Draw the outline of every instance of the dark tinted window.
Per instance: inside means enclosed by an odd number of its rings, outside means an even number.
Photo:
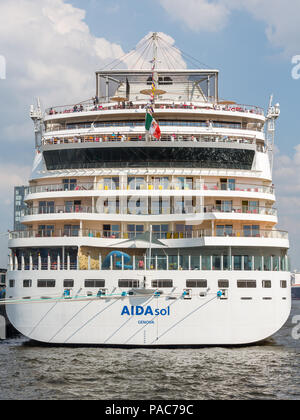
[[[237,283],[237,287],[240,288],[256,288],[256,280],[238,280]]]
[[[55,286],[55,280],[38,280],[37,287],[44,288],[54,288]]]
[[[64,280],[64,287],[73,288],[74,286],[74,280]]]
[[[85,280],[85,287],[88,288],[101,288],[105,286],[105,280]]]
[[[32,286],[32,280],[28,280],[30,279],[26,280],[23,280],[23,287],[26,288],[31,288]]]
[[[198,279],[194,280],[187,280],[186,283],[186,287],[195,288],[207,288],[207,280],[201,280],[203,279],[197,280]]]
[[[159,288],[172,288],[173,286],[173,281],[171,280],[153,280],[152,283],[152,287]]]
[[[118,284],[120,288],[126,288],[139,287],[139,281],[137,280],[119,280],[119,282]]]
[[[221,288],[229,288],[229,280],[219,280],[218,283],[218,287]]]
[[[127,167],[166,167],[213,168],[242,169],[251,169],[255,152],[252,150],[209,148],[158,147],[92,147],[84,149],[66,149],[45,151],[44,156],[48,170],[65,169]]]

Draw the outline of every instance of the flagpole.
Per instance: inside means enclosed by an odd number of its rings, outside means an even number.
[[[153,51],[152,70],[152,85],[151,102],[154,106],[155,102],[155,96],[156,84],[155,75],[157,56],[157,34],[156,32],[152,34],[153,47]]]
[[[152,36],[153,48],[153,59],[151,60],[152,66],[152,86],[151,91],[150,104],[147,105],[146,110],[146,116],[145,125],[146,129],[151,137],[150,136],[150,140],[153,135],[153,131],[155,131],[154,138],[155,136],[158,140],[160,137],[160,129],[153,116],[154,112],[155,99],[156,93],[156,84],[158,79],[157,76],[156,69],[157,55],[158,51],[157,44],[158,35],[155,31]],[[150,131],[150,127],[153,121],[154,125],[155,123],[154,130]]]

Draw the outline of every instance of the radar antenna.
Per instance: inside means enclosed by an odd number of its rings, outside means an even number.
[[[30,116],[34,123],[35,139],[35,148],[39,150],[41,146],[44,127],[43,113],[42,112],[41,107],[40,100],[38,97],[36,106],[32,105],[31,104],[30,111]]]
[[[272,174],[273,168],[274,156],[275,134],[275,122],[279,116],[280,114],[280,106],[278,102],[275,106],[272,105],[273,99],[273,93],[270,98],[268,113],[266,118],[267,122],[267,149],[269,156],[271,172]]]

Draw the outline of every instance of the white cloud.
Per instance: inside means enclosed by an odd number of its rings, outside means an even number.
[[[95,94],[95,77],[94,72],[124,53],[120,45],[111,43],[105,39],[93,36],[85,22],[85,11],[74,7],[62,0],[14,0],[0,0],[0,53],[5,57],[7,65],[7,77],[0,85],[1,91],[2,111],[0,137],[0,141],[7,141],[7,134],[20,140],[20,126],[27,126],[23,136],[29,140],[30,136],[28,129],[30,122],[28,115],[30,106],[36,96],[40,96],[44,106],[66,104],[90,98]]]
[[[214,32],[222,29],[227,23],[230,12],[230,9],[225,5],[217,1],[212,2],[207,0],[160,0],[161,4],[171,16],[173,18],[177,20],[181,20],[191,29],[195,31],[205,31]]]
[[[262,21],[266,24],[266,35],[270,42],[276,47],[282,48],[285,54],[289,56],[299,54],[300,44],[300,28],[299,24],[300,6],[299,0],[290,0],[287,2],[279,0],[186,0],[159,0],[161,4],[173,19],[184,22],[189,28],[195,31],[203,31],[216,32],[222,30],[230,21],[230,15],[235,11],[244,11],[248,12],[256,19]]]

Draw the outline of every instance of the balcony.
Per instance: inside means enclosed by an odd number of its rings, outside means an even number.
[[[287,271],[288,260],[286,255],[282,255],[280,251],[271,251],[272,245],[265,249],[262,256],[255,246],[250,246],[244,251],[242,256],[237,250],[226,250],[222,247],[203,247],[203,243],[193,250],[181,248],[179,254],[166,245],[164,252],[158,249],[157,244],[153,244],[151,258],[149,252],[142,254],[136,253],[135,249],[128,248],[126,252],[120,251],[120,246],[116,251],[112,245],[110,252],[103,248],[94,248],[93,256],[89,253],[79,253],[74,247],[68,248],[57,244],[53,247],[43,248],[42,254],[40,249],[30,246],[27,250],[24,245],[22,249],[15,248],[15,254],[10,259],[10,269],[14,271],[25,270],[31,271],[36,270],[42,271],[59,270],[164,270],[232,270]],[[212,235],[209,231],[198,231],[198,235]],[[13,232],[12,235],[16,236],[21,232]],[[27,232],[29,236],[36,232]],[[283,235],[287,232],[280,232],[279,236]],[[272,236],[271,230],[267,234]],[[263,236],[266,232],[260,232]],[[248,242],[252,239],[247,237]]]
[[[51,146],[83,144],[92,145],[111,144],[134,144],[136,145],[155,142],[155,144],[166,143],[183,144],[189,142],[204,146],[210,144],[215,146],[230,145],[233,147],[239,147],[252,145],[260,152],[265,152],[266,150],[262,139],[259,143],[255,137],[256,136],[243,137],[238,135],[234,136],[230,135],[200,133],[192,135],[186,134],[163,134],[159,140],[144,133],[139,134],[133,133],[129,135],[127,133],[123,134],[97,134],[81,135],[57,136],[49,138],[44,137],[42,140],[42,146]]]
[[[52,229],[50,230],[31,230],[10,232],[9,237],[10,240],[41,238],[77,238],[82,237],[86,238],[107,239],[138,239],[144,238],[145,232],[138,234],[134,234],[130,232],[96,230],[90,229]],[[288,240],[288,232],[279,230],[264,230],[260,229],[257,231],[232,230],[228,232],[225,231],[221,233],[209,229],[203,230],[204,229],[185,232],[163,232],[159,233],[153,232],[152,237],[158,240],[171,240],[188,239],[211,238],[252,238],[275,239],[279,239]]]
[[[170,206],[168,204],[159,206],[158,201],[156,206],[155,202],[150,210],[146,207],[127,207],[122,210],[119,206],[112,203],[108,206],[103,203],[96,209],[91,206],[83,206],[79,205],[71,206],[28,207],[24,212],[24,216],[51,215],[61,214],[71,216],[66,218],[72,218],[75,214],[80,215],[84,214],[107,215],[123,215],[142,216],[173,215],[218,214],[218,213],[235,215],[244,214],[250,215],[277,216],[277,210],[269,207],[261,207],[251,208],[247,206],[241,206],[223,205],[219,206],[213,205],[198,206],[198,207],[186,205]]]

